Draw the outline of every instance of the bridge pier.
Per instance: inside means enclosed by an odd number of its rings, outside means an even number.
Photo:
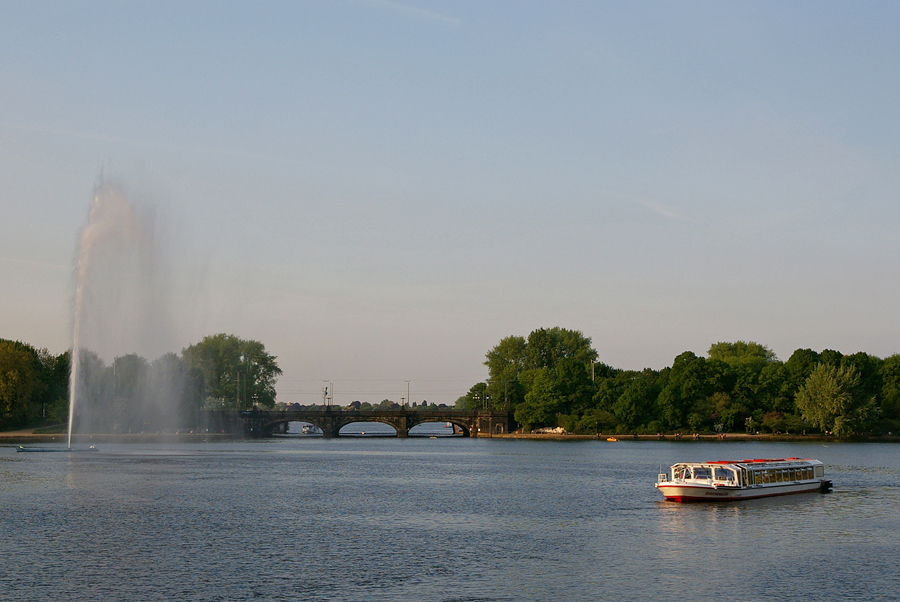
[[[400,416],[398,422],[395,426],[397,433],[397,438],[408,438],[410,428],[408,425],[408,419],[406,415]]]

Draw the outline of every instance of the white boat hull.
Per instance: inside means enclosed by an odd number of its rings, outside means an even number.
[[[821,486],[820,482],[793,483],[742,488],[722,486],[718,487],[699,485],[673,484],[656,484],[657,487],[667,500],[681,502],[706,501],[725,501],[750,499],[819,491]]]

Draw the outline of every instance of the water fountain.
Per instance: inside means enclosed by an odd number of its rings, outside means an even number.
[[[109,387],[109,371],[104,361],[112,361],[113,383],[119,382],[115,372],[117,360],[157,356],[160,366],[154,378],[143,384],[141,390],[131,392],[131,401],[141,405],[145,423],[147,415],[172,416],[183,388],[178,371],[172,369],[173,354],[167,353],[176,348],[172,315],[173,270],[169,259],[174,256],[156,214],[154,203],[134,204],[120,187],[101,176],[95,187],[87,223],[79,232],[75,259],[72,325],[72,345],[69,381],[69,416],[66,448],[21,448],[17,451],[96,451],[94,447],[72,448],[76,417],[85,428],[90,428],[92,405],[109,409],[119,400],[121,392]]]
[[[157,357],[173,348],[169,295],[170,281],[164,242],[160,240],[160,228],[153,205],[141,206],[131,202],[121,187],[101,177],[96,186],[90,206],[88,222],[79,232],[75,263],[72,326],[72,353],[69,383],[69,420],[67,432],[67,446],[71,449],[74,426],[79,403],[84,423],[89,423],[89,410],[82,401],[103,394],[91,383],[103,366],[103,360],[113,360],[121,354],[140,354],[146,357]]]

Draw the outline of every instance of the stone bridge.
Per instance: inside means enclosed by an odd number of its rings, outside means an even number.
[[[267,437],[278,431],[283,430],[289,422],[303,422],[312,424],[319,428],[326,438],[338,437],[342,427],[355,422],[377,422],[389,425],[395,429],[398,437],[405,438],[413,427],[420,424],[434,422],[450,423],[457,426],[465,437],[490,437],[496,434],[505,434],[516,427],[510,411],[439,409],[416,409],[412,408],[357,410],[326,406],[313,409],[273,411],[220,412],[219,420],[223,424],[230,424],[233,430],[239,424],[245,435],[252,437]]]

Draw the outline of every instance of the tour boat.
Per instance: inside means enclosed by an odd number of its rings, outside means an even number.
[[[734,461],[687,462],[672,465],[669,474],[660,473],[655,485],[667,500],[679,502],[739,500],[817,491],[827,493],[832,487],[832,481],[825,479],[823,462],[812,459],[791,458],[776,459],[754,459]]]

